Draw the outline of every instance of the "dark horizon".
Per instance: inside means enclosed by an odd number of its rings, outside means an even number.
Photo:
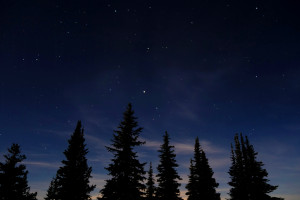
[[[76,158],[79,156],[71,156],[73,150],[73,153],[78,152],[75,150],[74,152],[74,147],[85,148],[86,153],[90,153],[89,149],[86,145],[85,140],[86,137],[84,133],[84,129],[80,120],[78,120],[76,127],[76,128],[69,139],[68,140],[68,144],[69,142],[68,148],[61,153],[65,155],[62,161],[60,161],[60,164],[56,166],[57,174],[62,168],[66,167],[66,163],[65,160],[72,158]],[[153,162],[145,159],[143,155],[147,149],[152,148],[154,151],[153,147],[157,148],[156,153],[160,154],[164,151],[160,150],[163,148],[163,143],[166,143],[165,138],[167,137],[169,141],[170,139],[170,135],[169,135],[166,130],[165,133],[163,137],[163,141],[158,142],[151,141],[151,143],[147,145],[147,141],[141,140],[139,136],[137,141],[140,141],[142,147],[139,147],[133,148],[134,151],[139,150],[142,152],[137,152],[140,156],[142,159],[144,164],[142,164],[145,171],[146,173],[146,168],[148,164]],[[194,146],[194,143],[188,144],[184,144],[180,142],[176,143],[172,142],[169,145],[174,149],[175,161],[176,162],[176,157],[180,156],[182,152],[180,152],[180,151],[184,150],[185,159],[191,161],[192,158],[194,163],[195,161],[193,157],[192,154],[194,154],[196,150],[196,146]],[[228,160],[230,160],[230,165],[227,171],[226,172],[228,176],[228,177],[233,175],[229,173],[233,166],[233,162],[232,160],[233,156],[237,156],[236,152],[239,145],[243,146],[244,148],[243,143],[236,143],[237,141],[235,140],[237,137],[240,142],[245,141],[245,144],[248,145],[248,136],[244,137],[242,133],[238,133],[240,134],[235,134],[235,135],[234,139],[231,143],[231,154]],[[108,150],[114,147],[112,141],[116,141],[113,136],[113,133],[111,136],[112,138],[110,142],[112,142],[111,143],[101,147],[106,149],[107,156],[108,154],[110,158],[109,160],[104,168],[106,172],[106,176],[105,180],[101,180],[106,182],[106,181],[113,177],[109,175],[108,176],[109,172],[106,168],[114,161],[111,159],[115,158],[112,153],[114,151]],[[103,184],[97,185],[93,184],[95,183],[92,176],[90,176],[88,184],[90,183],[90,190],[88,193],[88,195],[91,191],[91,195],[90,193],[92,199],[97,199],[97,197],[101,197],[101,192],[104,187],[104,185]],[[179,197],[183,197],[183,199],[186,199],[188,195],[184,193],[188,192],[186,187],[188,183],[187,180],[182,177],[181,178],[182,174],[178,174],[178,181],[180,189],[180,192]],[[219,151],[216,149],[212,150],[208,145],[207,147],[206,141],[201,141],[201,143],[199,143],[199,142],[198,135],[195,139],[196,144],[198,142],[198,148],[206,154],[207,153],[209,154],[207,155],[219,153],[221,152],[212,152],[215,151]],[[208,167],[212,170],[212,178],[216,181],[217,181],[215,186],[218,193],[219,199],[221,194],[223,190],[218,188],[219,185],[218,180],[215,180],[214,169],[210,168],[211,163],[214,167],[215,164],[209,161],[210,160],[208,157],[208,163]],[[43,165],[46,163],[35,163],[27,162],[26,160],[27,156],[22,153],[21,151],[21,155],[24,155],[24,157],[21,161],[20,164],[25,165],[25,171],[27,167],[26,165],[39,165]],[[176,165],[176,171],[178,169],[187,171],[191,170],[190,165],[189,168],[186,164],[188,163],[180,163],[184,166],[177,165],[179,166]],[[155,155],[157,156],[156,160],[158,161],[160,156],[160,164],[156,163],[158,166],[154,166],[155,169],[156,167],[156,172],[158,172],[158,167],[161,164],[161,159],[166,157],[162,157],[159,155]],[[255,155],[255,159],[259,164],[261,161],[261,166],[264,171],[265,169],[265,165],[263,161],[261,160],[257,160],[257,158]],[[121,131],[120,126],[125,124],[121,122],[118,127],[117,129],[114,129],[114,135],[120,133],[115,132],[115,130]],[[158,180],[157,173],[153,181],[156,187],[158,186]],[[266,168],[265,176],[266,180],[267,178],[266,183],[269,184],[270,179],[269,179],[267,170]],[[13,144],[9,149],[8,147],[8,149],[11,154],[11,149],[13,149],[16,145],[22,150],[18,144],[14,143]],[[96,168],[89,166],[84,170],[86,170],[90,167],[91,171],[90,175],[95,174],[93,171]],[[80,136],[82,132],[82,137],[83,139],[79,139],[80,143],[83,142],[83,145],[79,144],[78,141],[78,134],[80,134]],[[280,196],[276,196],[278,197],[272,197],[272,199],[277,200],[284,200],[284,198],[281,199]],[[272,196],[279,193],[269,192],[267,194]],[[36,195],[41,198],[39,199],[43,199],[47,196],[42,196],[40,194]],[[277,184],[278,185],[273,185],[275,186],[273,190],[277,190],[279,185]],[[127,108],[132,108],[131,103],[129,103]],[[58,175],[53,175],[52,178],[51,185],[54,178]],[[2,164],[6,164],[5,163],[3,159],[3,163],[0,158],[0,160]],[[191,171],[187,174],[184,174],[190,176]],[[100,142],[97,139],[93,142]],[[176,145],[180,146],[179,147],[179,150],[177,149]],[[140,131],[142,132],[143,128],[141,127]],[[97,187],[99,189],[100,187],[100,191],[97,191]],[[5,155],[9,155],[6,151]],[[30,191],[31,192],[36,193],[36,191]],[[69,163],[73,163],[70,161],[66,162]],[[228,183],[228,187],[233,188],[229,186],[229,181]],[[48,198],[52,199],[53,198],[48,196]],[[191,157],[186,157],[186,155],[188,155]],[[29,184],[29,190],[30,190],[30,182]],[[206,171],[207,173],[211,173],[211,172]],[[74,142],[71,142],[73,138]],[[73,147],[69,146],[73,144]],[[254,153],[256,152],[254,147]],[[0,167],[0,172],[2,173],[1,169]],[[73,174],[74,177],[77,174]],[[252,144],[250,143],[250,144],[252,148]],[[89,160],[86,161],[89,163]],[[67,154],[69,154],[68,158]],[[25,163],[24,161],[23,159],[25,159]],[[142,183],[146,183],[145,181]],[[75,185],[72,187],[75,187],[76,183]],[[75,193],[73,192],[71,191],[71,193]],[[138,127],[136,128],[139,128],[139,124]],[[122,116],[125,117],[125,115]],[[178,155],[175,154],[178,153]],[[49,193],[46,194],[49,195]],[[86,136],[89,137],[91,136]],[[97,172],[97,167],[96,170]],[[49,184],[50,186],[50,181]],[[229,188],[228,191],[229,193]]]

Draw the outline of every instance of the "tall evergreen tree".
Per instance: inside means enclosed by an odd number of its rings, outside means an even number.
[[[89,180],[91,177],[92,168],[88,166],[86,156],[88,152],[85,142],[84,136],[84,132],[80,121],[78,121],[76,128],[70,139],[68,140],[69,146],[64,152],[66,159],[62,161],[63,166],[58,169],[56,176],[52,181],[49,187],[46,199],[65,200],[87,200],[91,199],[90,193],[95,187],[95,185],[91,185]]]
[[[191,159],[190,162],[190,168],[189,166],[190,174],[188,176],[188,182],[186,186],[187,191],[186,194],[188,196],[188,200],[194,200],[199,199],[200,195],[199,191],[198,193],[198,189],[199,185],[197,188],[198,183],[196,181],[195,166],[194,162],[196,161]]]
[[[8,150],[8,154],[4,155],[5,163],[0,163],[0,200],[36,200],[37,193],[30,193],[30,188],[28,184],[27,178],[28,172],[25,165],[19,163],[26,159],[26,156],[21,154],[20,147],[18,144],[13,144]]]
[[[146,142],[144,142],[139,140],[139,136],[143,128],[138,127],[137,119],[134,115],[131,104],[129,104],[123,116],[123,120],[118,127],[118,130],[115,130],[114,133],[111,146],[106,148],[108,151],[113,153],[113,157],[112,161],[106,169],[108,170],[111,179],[107,180],[104,188],[100,191],[102,195],[101,199],[110,200],[139,200],[143,198],[144,194],[145,186],[142,182],[146,179],[145,176],[144,165],[147,163],[139,163],[137,152],[133,149],[142,145]]]
[[[180,196],[179,186],[180,188],[180,183],[178,183],[178,180],[182,180],[181,179],[176,170],[178,166],[176,162],[176,155],[174,152],[174,147],[169,144],[170,137],[166,131],[164,137],[163,135],[163,139],[164,143],[161,146],[160,151],[159,149],[160,155],[159,154],[160,160],[160,162],[157,168],[158,170],[158,175],[157,173],[158,181],[157,196],[158,200],[181,200]]]
[[[268,174],[265,168],[264,170],[262,161],[257,161],[257,155],[258,153],[254,151],[254,147],[249,142],[248,137],[245,141],[241,133],[240,138],[237,134],[234,139],[235,141],[235,150],[231,144],[231,155],[232,165],[230,168],[229,173],[231,180],[228,184],[232,187],[229,194],[232,200],[241,200],[239,199],[248,200],[259,200],[282,199],[275,197],[271,197],[267,194],[276,190],[278,186],[274,186],[269,184],[269,180],[267,178]]]
[[[155,190],[156,190],[154,181],[153,174],[152,164],[150,161],[150,165],[148,173],[148,177],[146,185],[147,186],[146,191],[146,200],[155,200]]]
[[[220,194],[216,192],[216,188],[219,185],[213,177],[213,171],[209,165],[208,160],[204,151],[201,149],[198,137],[197,137],[195,141],[194,154],[194,158],[195,159],[191,160],[190,169],[189,181],[185,188],[189,191],[185,194],[188,195],[188,200],[202,200],[200,199],[207,200],[205,199],[214,200],[220,200]]]
[[[247,200],[248,198],[246,180],[245,172],[244,167],[244,161],[240,143],[238,135],[234,136],[235,147],[234,149],[232,143],[231,146],[231,158],[232,164],[229,170],[229,174],[231,178],[231,180],[228,184],[233,187],[230,190],[230,196],[232,200],[238,200],[243,199]]]

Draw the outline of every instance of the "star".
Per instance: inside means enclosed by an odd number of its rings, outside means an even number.
[[[144,95],[146,92],[144,89],[143,91],[142,91]]]

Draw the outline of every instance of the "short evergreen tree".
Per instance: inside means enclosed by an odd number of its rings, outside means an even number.
[[[46,200],[58,200],[59,198],[58,193],[59,189],[58,180],[57,176],[55,177],[51,180],[51,181],[50,185],[47,191],[47,193],[45,199]]]
[[[198,137],[197,137],[195,141],[194,154],[194,158],[195,159],[191,160],[190,166],[190,170],[189,181],[186,187],[188,191],[185,195],[188,195],[188,200],[198,200],[203,199],[216,200],[220,200],[220,194],[216,192],[216,188],[219,185],[213,177],[213,171],[209,165],[208,160],[204,151],[201,149]]]
[[[229,194],[232,200],[241,200],[239,199],[248,200],[259,200],[282,199],[275,197],[271,197],[267,194],[277,189],[278,186],[273,186],[268,183],[269,181],[267,178],[268,174],[266,170],[267,169],[263,169],[263,163],[257,160],[257,155],[258,153],[254,151],[254,147],[249,142],[248,138],[246,136],[246,142],[241,133],[240,140],[238,135],[235,136],[235,150],[231,144],[231,156],[232,164],[230,168],[229,173],[231,180],[228,184],[232,187]]]
[[[76,128],[70,139],[68,140],[69,146],[64,152],[66,159],[62,161],[63,166],[58,169],[56,176],[52,181],[49,187],[46,199],[61,200],[87,200],[91,199],[90,193],[95,187],[95,185],[91,185],[89,180],[91,177],[92,168],[88,166],[87,161],[86,155],[88,151],[86,147],[84,136],[84,132],[80,121],[78,121]]]
[[[178,166],[176,162],[176,155],[174,152],[174,147],[169,144],[170,137],[166,131],[164,137],[163,135],[163,140],[164,142],[161,146],[160,151],[159,149],[160,155],[159,154],[160,160],[160,162],[157,168],[158,172],[157,177],[158,177],[157,181],[158,181],[157,195],[156,195],[158,200],[181,200],[180,196],[179,186],[180,188],[180,183],[178,183],[178,180],[182,180],[181,179],[176,170]]]
[[[144,142],[139,140],[139,136],[143,128],[138,127],[137,119],[134,115],[131,104],[129,104],[123,116],[123,120],[118,127],[118,130],[115,130],[114,133],[111,146],[106,148],[108,151],[113,153],[113,157],[112,161],[106,169],[108,170],[111,179],[106,180],[106,183],[104,187],[100,192],[102,197],[99,199],[112,200],[138,200],[143,199],[144,194],[145,186],[142,182],[146,179],[145,176],[144,165],[147,163],[139,163],[137,152],[133,149],[142,145],[146,142]]]
[[[155,191],[156,189],[154,180],[153,175],[152,163],[150,161],[150,165],[148,173],[148,178],[146,184],[147,188],[146,189],[146,200],[155,200]]]
[[[28,184],[27,178],[28,172],[26,169],[25,165],[19,163],[26,159],[26,156],[21,154],[20,147],[18,144],[13,144],[8,150],[8,154],[4,155],[5,161],[4,163],[0,163],[0,200],[36,200],[37,193],[30,193],[30,188]]]

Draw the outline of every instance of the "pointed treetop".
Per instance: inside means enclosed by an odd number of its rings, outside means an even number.
[[[138,160],[138,156],[135,148],[141,146],[146,142],[138,140],[143,127],[138,126],[137,118],[134,116],[134,112],[130,103],[129,103],[123,115],[123,119],[116,130],[114,130],[113,138],[111,140],[112,144],[110,146],[106,146],[107,150],[113,154],[113,159],[111,159],[111,163],[109,165],[106,169],[111,177],[111,179],[106,180],[106,183],[101,191],[102,197],[101,199],[111,200],[122,199],[138,200],[142,199],[144,195],[145,185],[143,182],[146,179],[144,175],[145,175],[144,166],[147,163],[142,163]]]
[[[169,144],[169,139],[170,139],[169,135],[167,131],[165,131],[164,140],[166,143],[167,144]]]
[[[220,194],[216,192],[216,189],[219,185],[213,177],[213,171],[209,165],[208,160],[205,154],[204,150],[201,149],[199,141],[199,140],[198,136],[195,140],[194,154],[194,158],[190,160],[190,172],[188,184],[186,186],[187,190],[186,195],[188,195],[188,200],[208,199],[213,200],[220,200]]]
[[[75,131],[76,130],[81,130],[82,125],[81,120],[78,120],[76,127]]]
[[[68,147],[64,152],[65,158],[62,162],[63,166],[58,169],[56,176],[51,183],[48,190],[47,197],[50,200],[54,195],[58,199],[90,199],[90,192],[94,190],[95,185],[91,185],[89,179],[92,178],[91,174],[92,168],[88,166],[86,155],[87,155],[88,151],[86,147],[83,129],[82,126],[81,121],[78,121],[75,129],[73,133],[68,141]]]
[[[149,170],[148,172],[148,176],[146,184],[147,188],[146,186],[146,200],[154,200],[155,198],[155,192],[156,188],[154,184],[153,171],[152,166],[152,162],[150,162]]]
[[[9,160],[15,162],[15,163],[20,162],[22,162],[25,158],[26,160],[26,156],[25,155],[21,155],[20,145],[18,144],[13,143],[11,147],[8,150],[9,154],[5,155],[4,156],[7,161]]]
[[[237,133],[234,138],[235,142],[235,150],[231,144],[232,164],[229,170],[229,173],[231,180],[228,184],[232,187],[229,194],[232,200],[236,200],[243,199],[247,200],[250,199],[258,199],[262,200],[271,199],[281,199],[279,198],[271,197],[267,194],[277,189],[278,186],[274,186],[269,184],[269,180],[267,179],[268,173],[263,167],[264,164],[260,161],[257,161],[257,153],[249,142],[249,141],[246,135],[245,140],[242,134],[240,134],[240,139]]]
[[[28,172],[25,165],[21,163],[27,157],[21,154],[20,145],[16,144],[12,144],[12,145],[8,150],[8,154],[4,155],[6,161],[3,163],[0,162],[0,200],[15,199],[36,200],[37,193],[30,193],[30,188],[28,184],[27,178]]]
[[[166,131],[163,137],[163,143],[158,151],[160,152],[159,159],[160,157],[160,162],[158,166],[157,165],[158,174],[156,175],[158,178],[157,198],[160,200],[181,200],[179,188],[181,184],[177,181],[182,180],[180,176],[178,174],[176,169],[178,165],[176,161],[176,155],[174,152],[174,146],[169,145],[169,136],[167,132],[168,131]]]

